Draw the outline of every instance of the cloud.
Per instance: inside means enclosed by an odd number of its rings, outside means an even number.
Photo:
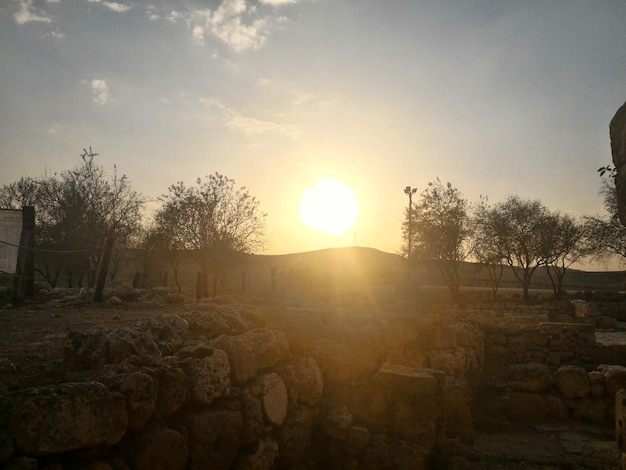
[[[296,2],[296,0],[260,0],[261,3],[270,5],[274,6],[278,6],[297,3]]]
[[[88,83],[92,96],[92,100],[94,103],[102,106],[109,102],[110,98],[110,93],[108,85],[105,79],[94,79],[89,82],[83,79],[83,83]]]
[[[199,102],[207,106],[213,107],[219,111],[223,124],[230,129],[242,132],[248,136],[257,136],[269,134],[274,134],[283,135],[295,139],[301,136],[300,130],[294,125],[284,124],[272,121],[255,118],[250,116],[246,116],[235,110],[226,106],[218,100],[211,98],[200,98]]]
[[[133,8],[133,4],[129,5],[119,3],[117,2],[105,1],[101,3],[106,7],[113,11],[122,13],[128,11]]]
[[[17,24],[21,25],[29,23],[51,23],[52,19],[51,15],[42,9],[32,6],[32,0],[18,0],[19,9],[13,15],[14,20]]]
[[[61,2],[61,0],[46,0],[46,3],[49,4],[60,4]]]

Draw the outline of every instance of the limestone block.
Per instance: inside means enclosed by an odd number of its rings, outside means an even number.
[[[352,414],[348,410],[345,406],[339,409],[334,409],[329,412],[322,422],[322,428],[326,435],[336,440],[345,440],[352,425],[354,418]]]
[[[116,374],[112,377],[106,380],[106,384],[109,390],[122,393],[126,398],[127,409],[128,413],[128,430],[132,431],[141,429],[144,425],[152,416],[155,411],[158,393],[157,387],[152,377],[142,372],[133,372],[124,374]]]
[[[585,398],[590,392],[590,383],[588,375],[584,369],[574,366],[562,366],[554,373],[554,382],[559,391],[567,398]]]
[[[224,410],[214,411],[206,410],[197,414],[189,415],[189,446],[190,454],[188,466],[189,470],[197,470],[214,469],[219,470],[231,468],[237,461],[242,440],[243,425],[242,416],[239,411]]]
[[[545,364],[535,363],[530,363],[512,366],[509,381],[509,386],[512,391],[521,392],[532,392],[537,393],[546,392],[550,390],[552,386],[552,374],[549,368]]]
[[[621,389],[626,389],[626,367],[619,365],[602,365],[597,368],[602,374],[603,376],[606,393],[611,401],[615,398],[617,391]]]
[[[509,415],[512,420],[534,423],[540,423],[545,421],[547,411],[545,399],[543,395],[538,393],[518,392],[511,392],[509,399]]]
[[[208,347],[193,348],[193,354],[189,355],[189,349],[185,349],[180,352],[178,356],[184,358],[180,363],[180,367],[184,371],[189,383],[190,397],[197,402],[203,404],[211,404],[216,398],[229,395],[230,389],[230,374],[231,372],[229,358],[223,350]]]
[[[287,390],[283,381],[279,375],[275,373],[270,373],[257,377],[256,384],[261,388],[261,394],[260,399],[262,404],[264,415],[272,426],[282,426],[287,413],[288,401],[288,397]]]
[[[163,366],[158,369],[156,376],[158,383],[158,393],[157,402],[154,415],[158,417],[165,417],[169,416],[189,402],[190,396],[189,388],[186,375],[179,367],[178,361],[172,361],[173,365]]]
[[[316,405],[320,402],[324,387],[323,376],[320,368],[312,357],[301,356],[297,356],[290,362],[284,363],[276,369],[278,373],[283,379],[288,390],[290,400],[295,403],[304,403],[312,406]]]
[[[32,389],[15,398],[11,407],[9,422],[10,433],[18,450],[29,455],[46,455],[84,448],[113,445],[117,443],[125,434],[128,422],[127,408],[123,395],[109,392],[104,385],[98,382],[87,382],[83,383],[69,383]]]
[[[279,452],[278,446],[275,440],[269,437],[260,441],[256,447],[255,452],[251,454],[245,454],[240,456],[235,466],[235,470],[271,470],[274,468],[274,464]]]
[[[188,321],[190,330],[193,334],[205,336],[208,340],[224,335],[231,335],[235,334],[231,326],[217,313],[213,311],[193,311],[182,316]]]
[[[210,341],[209,344],[215,348],[224,350],[228,354],[233,382],[237,384],[242,384],[255,377],[259,371],[273,366],[290,357],[289,345],[284,332],[265,328],[249,331],[239,336],[221,336]]]
[[[362,425],[375,432],[386,433],[417,444],[427,449],[432,449],[439,440],[444,439],[444,410],[445,376],[442,372],[426,369],[415,369],[386,363],[373,378],[357,388],[349,408],[355,417],[355,423]]]
[[[446,389],[445,400],[446,436],[449,438],[458,438],[463,444],[472,445],[474,441],[474,435],[472,413],[472,404],[473,400],[471,387],[466,381],[450,377],[446,377]]]
[[[176,430],[164,428],[157,428],[141,435],[134,443],[133,469],[138,470],[185,470],[189,457],[189,451],[185,437]]]
[[[366,428],[361,426],[353,426],[348,430],[347,443],[350,445],[358,448],[362,448],[368,445],[372,438],[370,431]]]
[[[136,329],[144,333],[157,344],[163,356],[172,355],[182,347],[186,335],[189,330],[189,326],[188,322],[179,316],[174,314],[163,314],[156,317],[149,317],[137,324]]]

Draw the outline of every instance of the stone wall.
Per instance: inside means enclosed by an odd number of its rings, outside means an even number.
[[[181,308],[181,314],[148,318],[132,328],[67,333],[63,360],[57,365],[62,381],[26,390],[0,389],[0,464],[8,468],[192,469],[219,468],[254,469],[372,465],[378,468],[404,466],[424,469],[428,455],[443,445],[448,434],[472,442],[471,391],[465,379],[480,370],[483,351],[479,331],[468,325],[435,318],[368,317],[338,310],[282,310],[262,312],[253,307],[196,303]]]

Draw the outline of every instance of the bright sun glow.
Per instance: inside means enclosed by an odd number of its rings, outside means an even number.
[[[346,232],[354,226],[359,216],[359,204],[354,192],[347,186],[336,179],[323,178],[318,180],[313,187],[306,188],[300,204],[300,214],[302,222],[310,228],[339,237],[344,236]]]

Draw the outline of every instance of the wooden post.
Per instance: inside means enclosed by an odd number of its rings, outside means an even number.
[[[34,290],[34,273],[35,223],[35,211],[33,206],[24,206],[22,210],[22,228],[17,258],[16,275],[14,283],[15,288],[14,301],[19,304],[27,297],[32,297]]]
[[[113,248],[115,237],[111,237],[106,239],[105,247],[103,255],[101,260],[100,267],[96,284],[95,292],[93,302],[103,302],[103,292],[106,280],[108,273],[108,268],[112,255]]]

